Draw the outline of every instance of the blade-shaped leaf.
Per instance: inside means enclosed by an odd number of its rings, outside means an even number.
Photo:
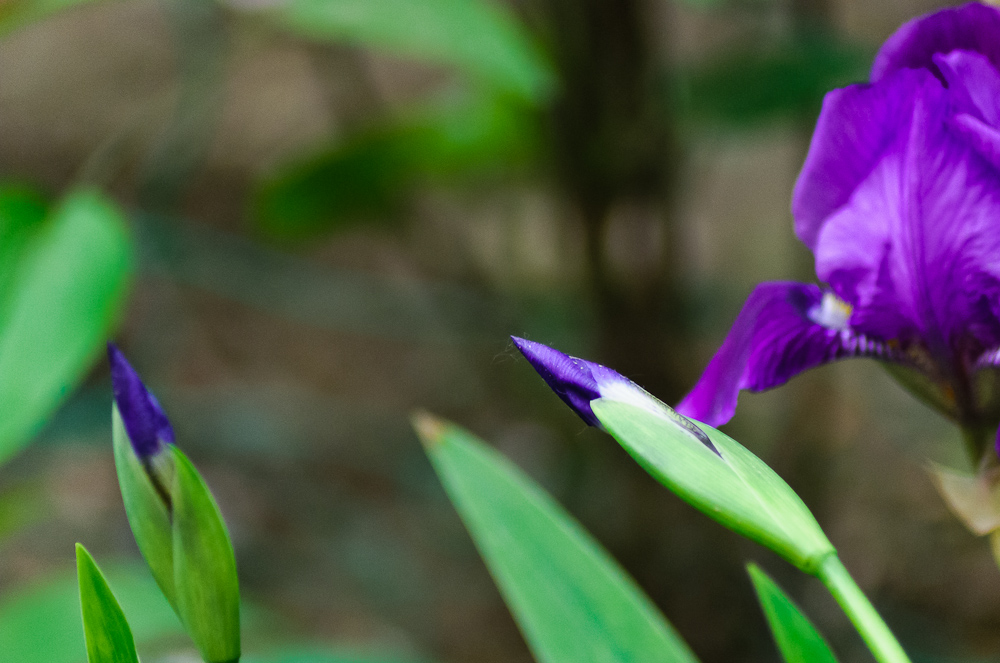
[[[838,663],[826,641],[811,622],[773,580],[754,564],[748,564],[748,571],[778,648],[787,663]]]
[[[704,424],[695,423],[709,438],[719,453],[715,453],[680,423],[691,424],[665,406],[662,413],[620,401],[603,398],[590,402],[593,412],[608,431],[651,475],[683,499],[729,528],[774,550],[808,573],[816,574],[823,558],[833,553],[834,549],[806,506],[785,482],[758,458],[724,433]]]
[[[646,596],[591,536],[544,492],[512,464],[469,433],[453,425],[422,414],[414,422],[432,462],[506,600],[537,660],[543,663],[609,663],[631,661],[664,661],[691,663],[697,659]]]
[[[89,663],[138,663],[132,632],[117,600],[111,591],[103,575],[89,553],[79,542],[76,549],[80,601],[88,660]]]
[[[170,447],[175,463],[174,485],[170,492],[173,499],[173,535],[174,583],[179,614],[189,634],[207,663],[226,663],[240,658],[240,628],[239,593],[234,552],[219,509],[207,486],[185,455],[176,447]]]
[[[21,448],[81,378],[92,360],[101,349],[124,300],[131,259],[131,244],[121,215],[110,202],[93,192],[80,192],[70,196],[31,240],[24,256],[7,282],[11,289],[9,298],[3,298],[0,310],[0,463]]]
[[[83,663],[86,659],[79,599],[78,579],[73,575],[61,573],[34,585],[7,592],[0,603],[0,660],[21,663]],[[105,565],[106,575],[128,619],[138,645],[171,638],[184,638],[181,625],[142,564]]]
[[[533,101],[542,101],[554,87],[554,77],[551,68],[514,17],[498,3],[485,0],[320,0],[290,0],[278,9],[278,19],[297,33],[315,39],[343,41],[370,46],[398,54],[454,66],[492,85]]]

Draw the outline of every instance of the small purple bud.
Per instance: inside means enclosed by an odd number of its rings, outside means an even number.
[[[591,408],[591,401],[602,397],[629,403],[666,417],[683,428],[712,451],[721,457],[720,453],[705,433],[692,421],[663,404],[630,380],[613,370],[602,365],[570,356],[543,344],[512,336],[511,340],[555,393],[589,425],[604,429]]]
[[[590,407],[590,402],[600,397],[597,381],[592,370],[594,366],[609,372],[605,367],[567,355],[543,344],[512,336],[512,340],[515,345],[555,393],[581,417],[588,425],[602,427]]]
[[[118,348],[112,343],[108,343],[108,355],[110,366],[114,399],[135,453],[142,460],[146,460],[158,454],[168,444],[174,444],[174,433],[167,417],[153,394],[149,392],[135,371]]]

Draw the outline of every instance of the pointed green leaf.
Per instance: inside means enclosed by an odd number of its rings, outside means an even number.
[[[811,622],[773,580],[754,564],[748,564],[748,571],[778,648],[787,663],[838,663],[829,646]]]
[[[609,399],[598,399],[590,402],[594,413],[612,436],[655,478],[683,499],[727,527],[772,549],[806,572],[815,574],[823,558],[833,553],[834,549],[806,506],[785,482],[757,457],[722,432],[704,424],[694,422],[709,438],[719,452],[714,453],[682,424],[691,423],[661,403],[664,413]]]
[[[177,610],[176,590],[174,584],[173,543],[172,528],[168,506],[156,489],[142,464],[134,452],[117,407],[114,403],[112,413],[114,459],[126,514],[137,545],[147,563],[154,578],[170,604]],[[166,456],[165,460],[172,461],[172,456]]]
[[[76,551],[80,601],[88,659],[88,663],[138,663],[132,632],[118,602],[109,587],[103,575],[90,555],[82,545],[77,542]]]
[[[291,0],[278,10],[278,19],[297,33],[313,39],[344,41],[384,49],[390,52],[456,67],[487,83],[533,101],[542,101],[554,88],[554,77],[551,68],[514,17],[498,2],[489,0],[355,0]]]
[[[22,663],[79,663],[86,661],[85,640],[81,618],[78,580],[75,574],[58,572],[37,583],[5,592],[0,603],[0,661]],[[140,645],[183,637],[183,629],[144,566],[132,563],[105,565],[104,573],[127,616],[136,641]]]
[[[693,663],[696,659],[658,610],[600,545],[581,526],[515,466],[466,431],[423,414],[414,423],[435,469],[478,547],[537,660],[543,663],[605,663],[647,661]]]
[[[219,509],[207,486],[186,456],[176,447],[171,446],[175,464],[174,482],[170,492],[173,499],[174,584],[177,592],[177,606],[180,617],[192,639],[198,647],[206,663],[225,663],[238,660],[240,655],[240,629],[239,592],[234,552]]]
[[[0,301],[0,463],[21,448],[77,384],[101,348],[124,301],[132,249],[122,216],[110,202],[92,191],[72,194],[31,239],[23,257],[7,280],[11,293]]]

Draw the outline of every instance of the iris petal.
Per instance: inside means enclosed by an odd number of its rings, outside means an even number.
[[[814,285],[788,282],[772,282],[759,285],[749,297],[720,349],[712,359],[698,383],[676,408],[679,413],[715,426],[728,422],[735,411],[739,390],[759,391],[780,385],[807,369],[847,357],[868,356],[890,358],[890,353],[883,345],[855,333],[848,325],[845,317],[831,317],[829,301],[831,294]]]
[[[1000,168],[1000,74],[984,55],[963,51],[954,51],[946,55],[937,55],[934,59],[946,80],[954,113],[949,121],[950,130],[996,168]]]
[[[984,316],[980,293],[971,285],[982,282],[982,275],[1000,276],[996,255],[1000,255],[1000,179],[996,170],[959,136],[949,129],[948,118],[953,106],[950,90],[927,76],[908,101],[911,109],[896,120],[901,138],[856,188],[848,202],[824,222],[815,244],[817,275],[857,308],[852,324],[857,331],[879,338],[919,342],[945,362],[974,328],[987,334],[976,341],[984,346],[1000,340],[1000,325]]]
[[[114,399],[134,450],[139,458],[146,459],[155,455],[163,449],[165,444],[172,444],[174,440],[173,430],[164,412],[155,397],[145,386],[133,368],[114,344],[108,343],[108,350]]]
[[[940,78],[942,74],[934,60],[934,55],[961,49],[982,53],[996,68],[1000,69],[1000,41],[997,37],[1000,32],[1000,10],[978,3],[970,3],[960,7],[943,10],[908,21],[885,42],[875,59],[871,73],[871,81],[879,81],[904,68],[926,68]]]
[[[516,337],[511,337],[516,346],[555,393],[589,425],[600,427],[599,422],[591,409],[590,402],[600,397],[597,381],[592,370],[594,366],[609,371],[603,366],[567,355],[546,345]]]
[[[859,184],[866,179],[901,139],[900,119],[908,116],[914,100],[922,88],[932,83],[941,87],[929,73],[921,71],[910,71],[901,73],[883,84],[875,85],[862,84],[831,91],[826,96],[803,168],[795,186],[792,203],[796,234],[811,249],[815,250],[816,240],[826,219],[849,201]]]

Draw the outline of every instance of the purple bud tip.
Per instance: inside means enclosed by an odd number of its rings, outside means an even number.
[[[175,438],[171,425],[156,398],[147,389],[135,371],[118,348],[112,343],[108,343],[108,355],[111,372],[113,396],[136,455],[141,459],[147,459],[157,454],[168,444],[172,444]]]
[[[512,336],[512,340],[515,345],[556,394],[580,416],[588,425],[602,427],[590,405],[591,401],[601,397],[595,371],[616,375],[613,371],[595,363],[569,356],[543,344]],[[618,376],[624,382],[625,378]]]
[[[567,355],[543,344],[512,336],[511,340],[555,393],[579,415],[589,425],[603,428],[590,406],[591,401],[605,396],[618,400],[623,400],[647,409],[652,409],[666,416],[684,429],[718,456],[722,456],[706,434],[695,423],[659,402],[642,389],[617,372],[602,365]]]

